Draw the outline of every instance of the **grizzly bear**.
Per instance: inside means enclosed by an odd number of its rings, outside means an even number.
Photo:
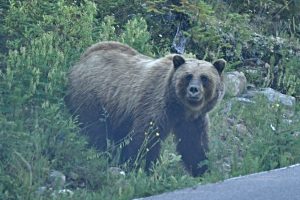
[[[72,113],[77,117],[83,132],[87,134],[91,144],[104,151],[107,146],[107,139],[118,145],[125,141],[121,153],[121,162],[129,161],[129,163],[139,158],[143,147],[146,169],[150,168],[152,163],[158,158],[162,141],[172,132],[177,140],[177,149],[187,170],[194,176],[202,175],[208,167],[204,165],[199,165],[200,161],[207,159],[206,154],[208,150],[208,133],[209,119],[208,114],[223,96],[224,88],[222,73],[226,63],[222,58],[212,63],[195,59],[185,58],[181,55],[173,54],[157,59],[152,58],[141,54],[129,46],[116,42],[101,42],[88,48],[77,64],[71,68],[68,76],[69,80],[68,91],[66,102]],[[152,131],[152,138],[148,138]]]

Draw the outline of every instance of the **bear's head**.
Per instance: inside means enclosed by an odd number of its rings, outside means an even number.
[[[224,86],[222,77],[222,73],[224,68],[226,64],[226,60],[220,59],[212,63],[201,60],[193,59],[186,59],[179,55],[173,56],[173,61],[174,73],[172,81],[172,85],[175,86],[175,92],[177,97],[182,104],[189,110],[193,112],[198,112],[205,113],[209,111],[216,105],[217,101],[223,97],[224,90]]]

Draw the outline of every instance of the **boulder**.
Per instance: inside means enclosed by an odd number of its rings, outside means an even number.
[[[253,98],[253,97],[261,95],[266,97],[270,103],[279,103],[289,108],[293,108],[295,107],[296,101],[295,97],[288,95],[283,94],[271,88],[261,88],[263,89],[249,91],[243,95],[244,98],[249,99]]]
[[[260,91],[257,93],[263,94],[270,102],[275,103],[277,102],[289,107],[294,107],[296,103],[296,101],[295,97],[283,94],[271,88],[265,88]]]
[[[53,189],[62,189],[64,186],[66,181],[66,177],[63,173],[59,171],[54,170],[50,173],[49,178],[50,184]]]
[[[229,72],[224,74],[225,88],[225,95],[230,97],[234,97],[239,96],[245,92],[247,88],[247,80],[243,72],[233,71],[234,72]]]

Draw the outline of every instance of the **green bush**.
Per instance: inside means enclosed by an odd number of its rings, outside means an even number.
[[[286,117],[288,111],[284,108],[282,104],[269,102],[263,97],[254,99],[255,103],[240,102],[235,100],[224,101],[217,112],[221,113],[227,110],[225,114],[213,115],[212,120],[211,144],[210,160],[210,167],[212,174],[220,178],[226,178],[229,176],[234,176],[252,173],[282,167],[299,162],[299,151],[300,153],[299,136],[295,132],[300,129],[299,122],[299,113],[291,117]]]
[[[11,51],[7,58],[7,66],[5,74],[2,74],[0,84],[2,97],[0,101],[1,119],[2,128],[0,132],[0,157],[2,158],[0,164],[1,172],[4,171],[6,176],[2,177],[1,182],[2,193],[3,199],[31,199],[36,189],[46,182],[47,177],[50,170],[61,170],[66,174],[76,170],[80,166],[86,166],[88,162],[86,157],[89,153],[85,146],[87,142],[76,134],[77,129],[70,117],[66,114],[63,101],[66,71],[68,67],[65,54],[60,50],[59,41],[55,39],[52,33],[45,33],[41,37],[36,39],[31,42],[28,48],[23,47],[19,51]],[[90,180],[91,184],[98,179],[94,177]],[[101,166],[101,161],[97,165]]]
[[[72,49],[83,48],[92,43],[92,26],[96,12],[95,4],[88,1],[79,6],[67,2],[62,0],[56,1],[57,2],[45,1],[41,2],[36,0],[28,2],[26,1],[10,1],[9,9],[6,15],[4,22],[5,33],[9,35],[9,39],[6,46],[10,49],[18,49],[22,46],[27,46],[33,39],[39,37],[42,33],[51,32],[55,35],[56,39],[62,38],[65,43],[71,45]],[[61,46],[62,49],[65,46]]]
[[[249,1],[245,0],[239,1],[235,0],[231,0],[227,1],[231,8],[234,12],[250,14],[251,16],[251,22],[258,28],[260,32],[269,33],[273,32],[277,37],[280,33],[288,31],[291,34],[295,34],[300,30],[297,26],[300,21],[300,17],[299,12],[300,5],[298,1],[276,0],[257,0]]]
[[[0,103],[1,118],[0,143],[0,169],[1,174],[0,179],[0,199],[32,199],[37,189],[45,184],[50,170],[61,170],[66,174],[76,171],[79,166],[83,167],[95,160],[87,161],[87,155],[91,154],[86,147],[86,141],[76,134],[77,129],[70,117],[66,114],[63,102],[63,98],[65,91],[67,69],[84,48],[92,43],[92,24],[95,11],[94,4],[88,3],[81,7],[67,5],[63,0],[55,3],[45,2],[39,3],[35,1],[25,2],[11,1],[3,26],[10,39],[6,41],[7,47],[11,49],[4,61],[6,65],[1,72],[0,87],[1,98]],[[88,182],[92,186],[100,183],[96,176]],[[105,160],[96,164],[101,167]],[[85,180],[88,176],[81,175]]]
[[[132,47],[136,49],[140,52],[144,54],[151,54],[152,50],[152,48],[150,44],[150,34],[147,29],[147,25],[146,21],[142,18],[135,18],[131,20],[130,20],[125,24],[124,31],[120,36],[120,42],[125,43]]]
[[[298,56],[285,56],[282,63],[281,63],[277,66],[270,66],[268,76],[269,85],[271,85],[278,90],[286,94],[294,96],[299,99],[300,89],[300,80],[298,75],[300,74],[300,60]],[[276,75],[274,75],[275,70],[276,70]],[[274,69],[277,67],[278,69]]]

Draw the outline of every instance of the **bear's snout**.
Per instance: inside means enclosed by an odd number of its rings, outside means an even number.
[[[190,84],[187,89],[187,98],[190,100],[194,101],[198,101],[200,100],[202,95],[200,94],[202,93],[201,90],[202,90],[200,86],[196,84]]]

